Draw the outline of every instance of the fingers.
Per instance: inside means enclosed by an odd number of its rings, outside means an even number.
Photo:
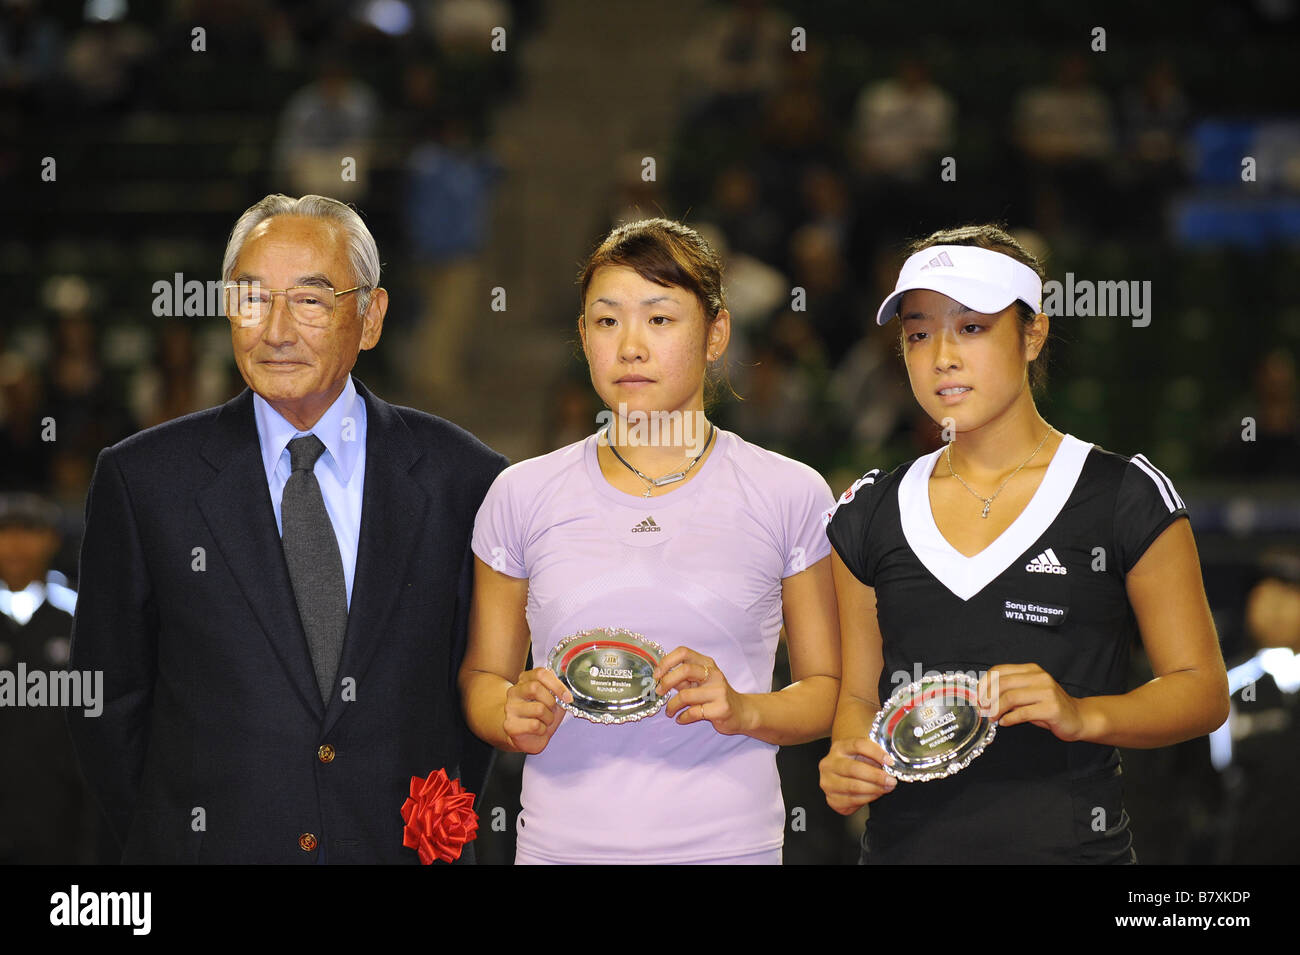
[[[1049,703],[1055,699],[1057,686],[1045,673],[1042,679],[1032,679],[1019,685],[1002,685],[993,697],[980,707],[982,714],[1005,725],[1005,717],[1017,708],[1044,703]]]
[[[893,790],[899,783],[898,779],[888,774],[870,754],[892,763],[892,759],[870,740],[863,738],[839,740],[832,744],[831,751],[820,763],[820,784],[832,809],[846,816],[864,805]]]
[[[562,700],[567,703],[573,703],[572,693],[568,690],[551,669],[542,667],[527,672],[521,676],[521,682],[527,677],[531,677],[533,681],[540,684],[551,694],[552,702],[556,700]]]
[[[714,719],[718,718],[716,715],[712,717],[706,714],[705,704],[698,703],[683,706],[683,711],[677,716],[675,721],[680,725],[685,725],[696,722],[707,721],[711,722]]]
[[[656,692],[660,695],[666,695],[670,692],[681,687],[685,684],[692,686],[701,686],[712,679],[718,672],[717,668],[706,660],[679,663],[675,668],[664,671],[656,686]]]
[[[981,706],[981,712],[995,720],[1001,726],[1006,727],[1023,724],[1033,724],[1054,734],[1059,738],[1069,741],[1079,738],[1083,731],[1078,702],[1062,689],[1052,676],[1036,665],[1021,665],[1014,667],[998,667],[993,686],[996,695],[987,707]]]
[[[1034,703],[1034,704],[1018,706],[1004,713],[998,720],[999,726],[1004,727],[1030,722],[1050,722],[1054,714],[1049,711],[1049,707],[1043,703]]]
[[[1037,664],[1004,664],[992,668],[980,678],[978,685],[978,704],[981,714],[998,720],[1013,707],[1051,694],[1057,687],[1055,680]]]
[[[878,743],[867,737],[859,737],[838,740],[833,743],[830,751],[831,755],[839,755],[864,758],[880,765],[894,765],[895,761]]]
[[[653,675],[657,682],[656,691],[661,697],[685,685],[700,686],[711,681],[721,673],[714,660],[687,647],[681,646],[671,651],[662,658],[653,671]]]
[[[547,716],[529,716],[518,714],[507,714],[503,724],[503,729],[507,736],[514,738],[526,736],[537,736],[544,737],[549,736],[552,728],[559,719],[548,712]]]
[[[679,691],[667,701],[665,708],[666,715],[673,718],[682,709],[704,704],[717,698],[711,689],[700,687],[690,687]]]
[[[1000,719],[1018,708],[1023,708],[1042,703],[1050,699],[1050,694],[1045,693],[1042,688],[1034,687],[1015,689],[1002,692],[998,698],[995,718]]]
[[[869,770],[872,775],[870,779],[862,779],[855,776],[844,775],[835,771],[835,767],[830,766],[823,773],[823,790],[829,795],[835,795],[846,798],[852,798],[864,796],[875,798],[894,789],[900,783],[896,778],[885,773],[880,769]]]
[[[679,646],[664,656],[655,667],[654,675],[657,680],[670,670],[691,658],[699,658],[699,654],[685,646]]]
[[[1044,679],[1053,680],[1038,664],[1001,664],[993,667],[980,676],[977,686],[977,693],[981,705],[988,705],[991,701],[995,701],[999,693],[1009,690],[1039,683]]]
[[[506,735],[524,752],[536,753],[542,750],[564,717],[559,701],[572,702],[572,695],[548,668],[538,668],[521,674],[519,681],[507,690],[503,729]]]
[[[874,742],[866,738],[836,740],[821,765],[832,769],[835,775],[892,789],[898,780],[883,769],[883,765],[893,766],[895,761]]]
[[[563,710],[553,702],[547,703],[534,699],[522,699],[517,697],[513,699],[507,699],[503,728],[508,735],[512,736],[537,734],[548,735],[563,716]]]

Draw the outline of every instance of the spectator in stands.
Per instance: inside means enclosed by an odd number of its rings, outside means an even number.
[[[737,159],[724,166],[714,177],[710,197],[702,217],[722,228],[731,254],[724,256],[730,274],[733,268],[733,257],[737,254],[748,254],[770,265],[782,262],[785,237],[781,220],[769,204],[763,201],[760,182],[752,163]]]
[[[859,94],[854,113],[851,145],[858,168],[863,174],[890,182],[914,184],[922,180],[932,184],[937,174],[937,160],[954,140],[956,108],[951,96],[931,80],[927,65],[918,59],[906,57],[901,60],[895,76],[868,84]]]
[[[829,226],[808,224],[801,227],[791,236],[789,253],[793,286],[804,290],[803,310],[810,326],[832,366],[857,339],[861,331],[858,307],[849,284],[846,264],[839,236]]]
[[[334,50],[322,54],[320,69],[316,80],[293,95],[282,111],[274,150],[276,169],[287,192],[295,194],[320,194],[332,196],[346,202],[363,198],[369,186],[369,171],[373,148],[372,136],[379,118],[379,103],[373,91],[365,84],[351,77],[344,51]]]
[[[492,156],[472,142],[465,123],[457,117],[446,115],[429,120],[427,136],[414,149],[407,162],[407,195],[404,212],[422,300],[422,312],[408,359],[408,389],[434,409],[442,398],[460,391],[464,384],[466,349],[474,318],[487,308],[489,287],[482,282],[481,254],[488,237],[492,209],[491,198],[503,170]]]
[[[946,204],[945,217],[951,217],[951,189],[936,193],[942,170],[939,161],[951,151],[955,137],[956,107],[951,96],[930,78],[928,67],[922,60],[907,56],[901,60],[894,76],[868,84],[858,94],[848,146],[849,158],[857,173],[860,211],[865,219],[864,230],[872,233],[879,221],[925,222]],[[867,247],[857,250],[863,256],[871,254]]]
[[[148,33],[134,23],[119,19],[108,20],[93,20],[84,24],[68,46],[64,65],[77,99],[84,108],[87,116],[126,111],[134,106],[140,89],[140,78],[156,46]]]
[[[1145,73],[1140,85],[1129,89],[1123,99],[1123,143],[1125,163],[1125,188],[1127,199],[1117,211],[1125,215],[1133,232],[1154,235],[1164,230],[1164,207],[1170,196],[1186,183],[1186,135],[1189,116],[1189,107],[1173,65],[1169,60],[1160,60]]]
[[[1215,473],[1245,477],[1295,480],[1300,473],[1300,392],[1298,388],[1295,356],[1289,348],[1278,347],[1266,352],[1253,372],[1252,393],[1247,400],[1234,403],[1232,413],[1218,430],[1226,436],[1218,451]]]
[[[1062,57],[1055,82],[1048,85],[1031,87],[1019,94],[1014,111],[1014,139],[1028,167],[1034,220],[1041,231],[1052,233],[1068,226],[1092,226],[1094,217],[1110,210],[1110,204],[1102,201],[1107,187],[1106,165],[1114,153],[1113,111],[1106,95],[1090,81],[1088,62],[1083,54],[1072,53]]]
[[[28,360],[16,352],[0,355],[0,488],[46,487],[50,481],[54,442],[42,439],[42,431],[49,432],[42,420],[46,415],[44,388],[42,378]]]
[[[165,320],[158,330],[153,364],[140,369],[132,383],[132,406],[136,420],[147,428],[223,402],[233,396],[227,365],[211,356],[201,362],[192,326],[183,321]]]
[[[735,0],[697,30],[686,51],[685,63],[689,86],[697,98],[691,112],[719,117],[748,111],[779,85],[783,58],[790,48],[792,22],[784,12],[772,9],[762,0]]]
[[[62,505],[78,513],[89,483],[95,460],[100,450],[137,430],[124,405],[118,383],[105,366],[101,355],[98,332],[89,309],[65,310],[56,321],[45,384],[46,410],[54,431],[50,494]]]
[[[62,36],[56,20],[40,10],[40,0],[1,0],[0,5],[0,103],[9,100],[24,110],[32,110],[45,96],[49,85],[56,81],[62,65]]]

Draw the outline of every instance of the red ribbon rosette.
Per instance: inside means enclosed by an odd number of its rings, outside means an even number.
[[[444,769],[437,769],[424,780],[413,776],[410,782],[410,796],[401,808],[401,815],[405,823],[403,845],[416,850],[423,865],[430,865],[435,859],[451,863],[461,855],[464,845],[477,837],[478,818],[472,807],[475,794],[465,790],[459,780],[450,780]]]

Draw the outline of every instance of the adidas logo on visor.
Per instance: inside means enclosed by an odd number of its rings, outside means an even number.
[[[921,267],[920,271],[928,270],[932,267],[938,267],[942,266],[951,267],[955,266],[947,252],[942,252],[936,257],[932,259],[925,265]]]

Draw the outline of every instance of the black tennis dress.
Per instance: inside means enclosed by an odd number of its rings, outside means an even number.
[[[998,664],[1037,663],[1073,697],[1125,694],[1130,648],[1140,633],[1125,590],[1125,575],[1167,526],[1188,513],[1171,482],[1140,454],[1128,459],[1065,435],[1028,505],[1010,527],[977,556],[963,557],[938,531],[929,502],[928,481],[942,449],[884,473],[872,470],[858,480],[826,515],[827,532],[834,549],[858,580],[875,589],[884,663],[879,684],[880,699],[929,671],[982,672]],[[863,844],[863,863],[1135,863],[1123,799],[1121,759],[1115,746],[1063,741],[1031,723],[1000,728],[985,752],[955,776],[924,782],[905,783],[871,803]]]

